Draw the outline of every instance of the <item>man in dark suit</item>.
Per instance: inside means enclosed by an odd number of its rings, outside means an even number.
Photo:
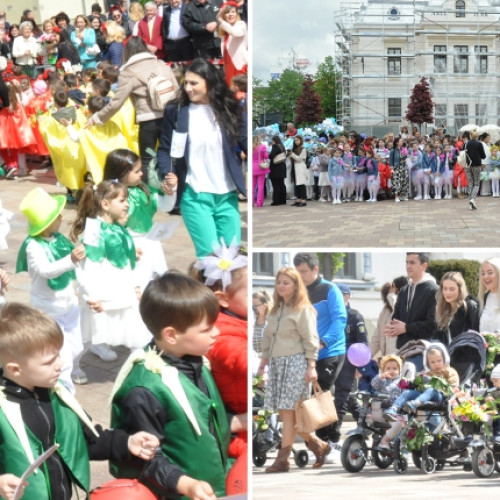
[[[186,6],[186,4],[180,0],[171,0],[169,6],[164,7],[162,25],[163,46],[166,54],[165,61],[191,61],[194,57],[194,49],[190,34],[186,29],[183,23],[183,16]]]

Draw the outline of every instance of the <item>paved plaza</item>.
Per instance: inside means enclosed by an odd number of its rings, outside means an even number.
[[[292,207],[290,200],[286,206],[269,206],[270,200],[266,199],[264,208],[253,208],[253,248],[307,247],[312,248],[410,248],[500,247],[500,227],[498,215],[500,211],[500,198],[479,197],[477,199],[478,210],[471,211],[467,200],[455,198],[450,200],[409,201],[396,204],[393,200],[374,203],[360,202],[352,202],[339,205],[309,201],[306,207]]]
[[[0,265],[10,273],[11,282],[6,293],[7,300],[29,303],[30,282],[28,273],[15,274],[15,264],[19,247],[27,235],[27,223],[18,208],[21,200],[27,192],[37,186],[41,186],[52,194],[65,194],[65,189],[56,186],[56,179],[52,169],[32,170],[32,175],[14,180],[0,180],[0,198],[4,207],[18,215],[11,225],[11,231],[7,238],[9,249],[0,252]],[[104,362],[89,352],[82,358],[81,367],[88,374],[89,381],[88,385],[77,386],[77,397],[83,407],[96,423],[108,428],[110,415],[109,398],[115,377],[129,353],[127,348],[118,348],[119,358],[114,362]],[[172,238],[163,242],[167,263],[170,269],[187,271],[188,267],[195,259],[194,247],[180,217],[166,214],[158,214],[154,219],[164,223],[173,220],[181,220]],[[92,488],[113,478],[107,472],[107,462],[92,462]],[[60,231],[64,234],[69,234],[69,227],[75,216],[75,205],[67,205],[63,213],[63,224]],[[242,218],[244,242],[247,237],[247,222],[246,203],[240,203]]]

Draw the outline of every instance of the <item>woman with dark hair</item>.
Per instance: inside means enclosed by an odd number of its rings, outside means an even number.
[[[270,154],[269,152],[270,166],[270,170],[269,177],[271,181],[273,189],[272,200],[271,206],[286,205],[286,187],[285,183],[286,173],[286,155],[285,148],[278,134],[272,137],[272,146]]]
[[[9,53],[15,65],[16,63],[16,58],[12,55],[13,47],[14,42],[16,38],[20,36],[20,28],[18,24],[12,24],[9,29],[9,35],[10,39],[8,43],[9,49]]]
[[[102,22],[100,16],[91,16],[89,19],[91,26],[94,30],[95,34],[96,42],[101,52],[96,58],[99,61],[104,53],[106,52],[107,48],[106,36],[102,28]]]
[[[62,59],[67,59],[71,64],[73,66],[81,63],[79,54],[76,48],[71,40],[69,31],[66,29],[62,29],[59,34],[59,42],[57,46],[58,61]]]
[[[160,174],[164,176],[173,170],[179,178],[178,198],[183,219],[195,246],[198,259],[213,252],[213,244],[219,244],[222,238],[228,246],[234,242],[239,245],[241,237],[241,226],[237,190],[245,194],[245,186],[240,157],[236,152],[238,148],[246,154],[246,124],[243,119],[241,106],[227,86],[222,73],[206,60],[199,58],[193,61],[186,70],[184,85],[181,89],[176,103],[167,106],[163,122],[158,157]]]
[[[408,201],[409,191],[409,179],[408,170],[406,166],[406,160],[407,152],[404,146],[404,140],[401,138],[396,138],[393,147],[390,152],[389,159],[389,165],[393,172],[393,187],[395,194],[395,202]]]
[[[130,97],[135,108],[136,116],[136,122],[139,126],[139,151],[142,163],[143,179],[148,184],[148,169],[152,156],[150,151],[156,149],[156,145],[161,133],[162,127],[163,112],[153,109],[148,87],[148,79],[153,76],[161,76],[170,80],[174,91],[178,89],[178,83],[171,69],[149,52],[143,40],[138,37],[131,37],[123,51],[122,65],[120,69],[120,76],[117,91],[108,104],[100,111],[94,114],[88,121],[86,126],[90,127],[94,124],[103,124],[122,108],[127,98]]]
[[[467,176],[468,186],[468,193],[470,209],[473,210],[477,209],[476,200],[479,191],[480,181],[480,174],[482,166],[482,162],[487,158],[482,144],[478,140],[478,131],[476,128],[470,131],[470,140],[466,143],[464,148],[466,153],[466,164],[465,171]]]
[[[61,30],[65,29],[70,33],[75,29],[73,25],[70,24],[70,20],[67,14],[66,13],[61,11],[61,12],[56,15],[55,17],[55,21],[57,25]]]

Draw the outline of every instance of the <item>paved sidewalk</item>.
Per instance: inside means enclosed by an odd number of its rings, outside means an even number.
[[[20,215],[11,225],[11,231],[7,238],[9,249],[0,252],[0,265],[10,273],[11,282],[6,293],[7,300],[29,303],[30,283],[28,273],[15,274],[15,266],[18,249],[27,235],[27,223],[18,208],[21,200],[27,192],[37,186],[41,186],[52,194],[64,194],[65,190],[56,186],[56,179],[52,170],[43,169],[32,171],[32,175],[14,180],[0,180],[0,198],[4,207]],[[104,362],[92,354],[86,354],[81,361],[81,367],[87,374],[90,382],[86,385],[77,386],[77,397],[79,401],[95,422],[109,427],[109,398],[115,377],[129,353],[128,349],[122,347],[117,349],[120,358],[114,362]],[[168,267],[185,272],[195,259],[194,247],[180,216],[157,214],[155,220],[166,222],[173,220],[181,220],[172,238],[163,242]],[[107,462],[92,462],[92,488],[112,478],[107,471]],[[75,216],[75,205],[67,205],[63,212],[63,224],[60,231],[68,235],[70,226]],[[247,222],[246,203],[240,203],[244,242],[247,238]]]
[[[500,198],[477,197],[478,210],[470,211],[467,199],[416,201],[396,203],[391,200],[374,203],[360,202],[352,202],[339,205],[309,201],[306,207],[292,207],[290,200],[286,206],[269,207],[270,199],[266,199],[264,208],[253,208],[253,248],[311,247],[340,248],[381,248],[408,247],[417,248],[496,247],[500,246],[500,226],[497,221],[500,210]]]

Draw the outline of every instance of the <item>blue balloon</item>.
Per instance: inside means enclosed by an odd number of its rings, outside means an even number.
[[[347,357],[351,364],[357,367],[361,367],[366,365],[370,362],[371,358],[371,353],[369,348],[366,344],[360,343],[355,343],[350,346],[347,353]]]

